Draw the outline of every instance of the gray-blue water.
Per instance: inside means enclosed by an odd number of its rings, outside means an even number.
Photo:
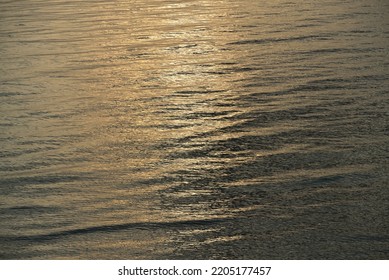
[[[0,0],[0,259],[387,259],[389,255],[389,200],[388,177],[389,2],[382,0],[298,0],[292,1],[230,0],[95,0]]]

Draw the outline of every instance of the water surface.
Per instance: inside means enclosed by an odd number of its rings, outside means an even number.
[[[0,258],[6,259],[385,259],[389,257],[388,123],[389,3],[378,0],[273,1],[149,0],[117,1],[45,0],[0,1]]]

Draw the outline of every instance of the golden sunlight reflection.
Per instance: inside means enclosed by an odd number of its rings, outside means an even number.
[[[150,196],[150,201],[155,201],[157,194],[184,184],[185,180],[170,184],[158,182],[180,170],[199,172],[209,169],[221,169],[228,164],[237,165],[236,160],[226,159],[223,163],[215,158],[187,158],[166,159],[166,154],[191,152],[194,146],[202,147],[209,141],[218,141],[236,137],[234,133],[218,133],[208,139],[199,139],[188,146],[184,144],[171,149],[168,144],[187,137],[215,132],[237,124],[241,121],[224,122],[224,118],[233,118],[238,111],[233,102],[228,101],[235,95],[230,80],[244,80],[244,73],[231,73],[224,69],[223,63],[235,64],[239,59],[239,54],[224,47],[227,43],[236,39],[230,33],[224,38],[223,30],[227,31],[232,29],[229,15],[236,12],[232,6],[223,2],[218,3],[218,9],[211,9],[215,4],[210,1],[186,1],[181,3],[152,2],[148,5],[131,11],[132,15],[125,20],[120,17],[113,21],[109,17],[101,23],[104,29],[111,29],[113,33],[103,33],[95,38],[107,37],[105,41],[92,43],[106,49],[101,53],[95,53],[88,59],[76,63],[89,63],[88,76],[95,75],[91,80],[96,80],[93,89],[101,99],[101,103],[106,105],[105,116],[96,119],[99,123],[99,133],[104,133],[103,142],[95,142],[95,150],[108,149],[96,155],[97,162],[87,167],[85,172],[98,171],[109,175],[114,167],[116,171],[114,181],[123,181],[122,186],[112,194],[110,185],[98,191],[99,202],[94,205],[94,209],[119,209],[104,220],[116,219],[118,223],[127,217],[134,221],[152,221],[200,219],[228,216],[234,214],[226,209],[214,209],[206,203],[187,205],[182,208],[178,205],[170,209],[159,209],[167,203],[163,201],[161,206],[148,204],[142,197]],[[168,194],[179,199],[191,197],[195,200],[214,192],[210,190],[191,189],[187,191]],[[228,102],[228,106],[219,106],[220,99]],[[124,27],[128,27],[128,32],[115,32]],[[139,201],[133,208],[127,201]],[[147,183],[150,178],[159,178],[152,184]],[[162,144],[168,146],[163,150],[155,148]],[[129,176],[135,169],[137,173],[136,177]],[[123,199],[113,199],[120,194]]]

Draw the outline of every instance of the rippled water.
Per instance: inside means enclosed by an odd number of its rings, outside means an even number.
[[[2,259],[268,259],[384,259],[389,257],[388,123],[389,3],[383,0],[268,1],[256,0],[141,0],[123,1],[40,0],[0,1],[0,255]]]

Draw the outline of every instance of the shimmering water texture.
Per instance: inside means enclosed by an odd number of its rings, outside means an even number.
[[[389,259],[388,120],[388,98],[389,2],[382,0],[297,0],[293,1],[231,0],[94,0],[0,0],[0,258],[6,259]]]

